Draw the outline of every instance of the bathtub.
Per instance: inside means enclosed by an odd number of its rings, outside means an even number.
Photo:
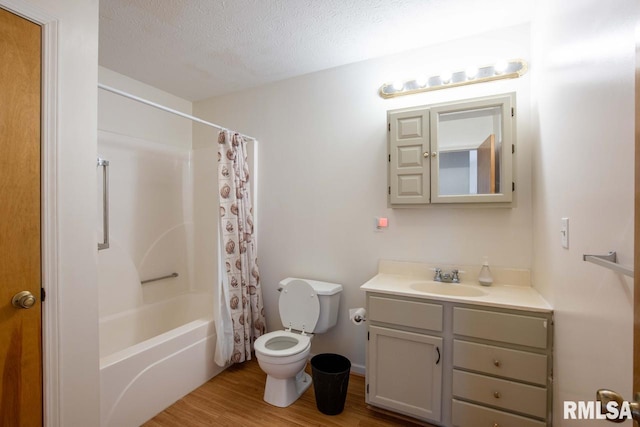
[[[222,370],[213,362],[215,345],[215,328],[212,320],[213,298],[211,294],[188,293],[160,302],[105,317],[100,319],[100,359],[101,427],[137,427],[179,399],[207,381]]]

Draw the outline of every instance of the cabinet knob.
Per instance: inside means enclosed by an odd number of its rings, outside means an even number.
[[[499,360],[495,359],[493,360],[493,364],[495,367],[499,367],[501,366],[501,362]]]
[[[423,153],[423,157],[425,158],[428,158],[429,157],[429,153],[430,152],[426,151]]]
[[[495,391],[493,394],[494,398],[498,399],[502,396],[501,395],[499,391]]]
[[[493,426],[494,427],[500,427],[498,423],[494,423]]]
[[[432,152],[431,154],[432,158],[435,158],[437,154],[436,152]]]

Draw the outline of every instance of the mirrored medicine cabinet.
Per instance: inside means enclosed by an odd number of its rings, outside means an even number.
[[[515,188],[512,166],[515,149],[515,92],[502,95],[388,111],[388,198],[390,207],[413,207],[434,204],[467,203],[499,203],[507,207],[511,205]]]

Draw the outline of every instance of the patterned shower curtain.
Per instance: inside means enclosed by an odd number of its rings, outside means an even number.
[[[218,313],[216,319],[217,342],[214,360],[221,367],[229,363],[238,363],[251,359],[251,344],[260,336],[266,332],[264,310],[257,259],[257,249],[254,234],[253,209],[251,201],[249,168],[247,162],[246,142],[241,135],[225,130],[219,132],[218,143],[218,169],[220,220],[219,280],[220,286],[218,290]]]

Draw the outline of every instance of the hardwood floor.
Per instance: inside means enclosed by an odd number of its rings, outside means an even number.
[[[367,408],[364,397],[365,381],[364,377],[352,374],[350,378],[347,398],[344,411],[338,415],[331,416],[320,413],[316,406],[313,386],[288,408],[278,408],[270,405],[263,401],[263,394],[266,377],[255,360],[232,366],[171,406],[146,423],[144,427],[193,427],[216,426],[370,426],[374,427],[393,426],[410,426],[414,424],[378,413]]]

